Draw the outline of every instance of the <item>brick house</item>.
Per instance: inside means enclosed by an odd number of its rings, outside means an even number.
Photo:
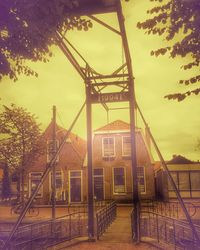
[[[120,120],[117,120],[94,131],[93,142],[93,157],[94,179],[94,194],[97,199],[112,199],[120,201],[132,201],[132,181],[131,158],[130,129],[129,124]],[[153,199],[155,196],[154,173],[153,168],[153,159],[151,155],[149,146],[145,137],[143,134],[141,129],[137,128],[136,131],[136,144],[137,166],[137,170],[139,186],[139,195],[141,199]]]
[[[76,202],[82,202],[87,198],[85,197],[86,191],[86,183],[83,183],[83,180],[86,180],[86,170],[83,164],[85,158],[86,150],[86,143],[83,139],[76,135],[72,133],[70,133],[69,137],[66,141],[56,161],[56,198],[57,202],[63,202],[67,203]],[[46,143],[46,152],[28,169],[26,177],[26,187],[27,195],[30,196],[32,191],[35,187],[39,181],[46,167],[52,156],[52,134],[53,126],[52,121],[43,134],[44,139]],[[51,191],[52,173],[49,173],[49,178],[46,179],[43,184],[37,195],[37,202],[46,204],[51,203]],[[63,140],[66,130],[56,124],[56,138],[57,148]]]
[[[130,129],[129,124],[118,120],[109,124],[94,131],[93,138],[93,165],[94,195],[96,200],[113,199],[120,201],[131,201],[132,197],[132,179],[131,168],[130,145]],[[87,198],[87,169],[86,142],[77,135],[70,133],[69,139],[66,140],[64,145],[56,162],[56,195],[57,203],[77,203],[86,202]],[[141,129],[136,129],[136,137],[138,173],[140,196],[143,199],[153,199],[155,195],[154,185],[153,160],[144,136]],[[27,196],[30,196],[32,191],[39,181],[51,157],[52,135],[52,131],[53,127],[51,122],[43,134],[47,148],[46,153],[41,156],[28,170],[26,176],[26,190]],[[51,204],[51,186],[52,174],[50,173],[48,178],[44,182],[40,190],[37,195],[37,202],[43,204]],[[66,130],[56,125],[56,133],[57,147],[63,139]]]
[[[196,198],[194,199],[200,198],[200,163],[191,161],[180,155],[174,155],[172,159],[171,160],[166,162],[167,166],[176,185],[179,191],[182,198]],[[157,166],[155,170],[156,172],[156,187],[158,195],[162,198],[166,199],[173,198],[177,198],[174,190],[166,175],[165,171],[162,169],[161,164],[157,163]]]

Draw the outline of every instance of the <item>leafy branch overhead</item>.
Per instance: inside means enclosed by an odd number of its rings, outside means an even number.
[[[152,34],[162,36],[165,38],[169,45],[165,47],[157,49],[156,51],[151,51],[151,55],[157,56],[162,55],[169,53],[170,57],[174,58],[178,56],[187,57],[189,62],[181,67],[185,70],[191,70],[195,69],[199,73],[200,59],[200,0],[149,0],[155,2],[156,6],[146,12],[150,15],[150,18],[143,22],[138,22],[137,28],[146,30],[146,34]],[[191,89],[184,93],[177,93],[164,96],[169,99],[176,99],[180,101],[184,99],[188,96],[192,94],[198,95],[200,92],[200,88],[197,87],[191,90]],[[196,84],[200,82],[200,74],[197,74],[192,77],[188,79],[180,79],[179,83],[187,85]]]
[[[91,22],[77,15],[72,15],[72,10],[79,6],[79,0],[36,0],[32,1],[28,0],[4,0],[0,2],[0,81],[4,75],[15,81],[17,80],[18,75],[22,73],[26,75],[33,75],[37,76],[37,73],[23,63],[25,59],[33,61],[40,61],[47,62],[52,55],[50,50],[50,46],[56,43],[55,36],[55,31],[65,31],[74,29],[81,30],[87,30],[92,26]]]

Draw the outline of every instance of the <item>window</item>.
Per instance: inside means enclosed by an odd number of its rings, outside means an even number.
[[[56,171],[56,179],[55,177],[56,181],[55,179],[56,189],[61,189],[63,185],[63,179],[62,172],[60,171]],[[51,172],[50,187],[52,186],[52,172]]]
[[[191,189],[194,190],[200,190],[200,172],[190,172],[191,185]]]
[[[170,172],[171,175],[175,183],[177,188],[178,188],[178,181],[177,172]],[[169,191],[173,191],[174,189],[168,177],[168,189]]]
[[[123,168],[114,168],[113,171],[113,177],[114,183],[113,183],[114,188],[114,192],[115,194],[118,193],[116,194],[124,193],[126,192],[125,179],[125,169]]]
[[[179,190],[182,191],[190,190],[190,183],[189,176],[189,172],[180,172],[178,173],[179,177]]]
[[[131,143],[130,136],[125,136],[123,137],[122,138],[122,155],[125,156],[131,156]]]
[[[103,138],[103,157],[107,157],[114,156],[115,154],[115,148],[114,141],[114,137],[105,137],[107,138]]]
[[[70,180],[70,186],[69,201],[72,202],[81,202],[82,200],[82,172],[80,171],[72,171],[74,170],[70,171],[70,176],[69,174]]]
[[[104,200],[104,177],[103,168],[98,168],[100,169],[94,169],[93,171],[94,187],[94,195],[97,201],[102,200]]]
[[[141,167],[137,167],[137,172],[138,184],[138,188],[139,192],[144,193],[146,192],[146,187],[145,174],[145,170],[143,166]]]
[[[33,172],[29,174],[29,195],[30,197],[32,193],[40,182],[41,178],[43,173],[41,172]],[[36,198],[38,198],[42,197],[43,193],[43,185],[42,185],[38,192],[36,196]]]
[[[63,200],[63,189],[62,191],[63,185],[63,176],[61,171],[56,171],[55,181],[56,191],[55,189],[55,194],[56,200]],[[52,175],[52,171],[50,174],[49,189],[51,192],[52,190],[52,180],[53,176]],[[51,194],[52,196],[52,193]]]
[[[50,162],[52,159],[54,154],[53,141],[54,140],[48,140],[47,143],[47,162]],[[56,147],[55,151],[56,153],[59,147],[59,142],[60,141],[56,140]],[[60,161],[59,160],[59,157],[57,155],[56,162]]]

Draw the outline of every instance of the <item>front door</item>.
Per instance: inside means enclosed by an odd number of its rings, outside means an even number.
[[[93,174],[94,180],[94,194],[95,198],[97,201],[104,200],[104,182],[103,173],[103,169],[94,169],[94,176]]]
[[[81,186],[81,171],[70,171],[70,200],[71,203],[76,202],[80,202],[82,201],[81,188],[82,184]]]

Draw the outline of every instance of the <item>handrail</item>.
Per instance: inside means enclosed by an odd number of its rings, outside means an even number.
[[[174,221],[178,224],[182,225],[189,228],[190,230],[189,223],[185,221],[179,220],[178,219],[163,215],[155,212],[151,212],[146,210],[145,212],[145,210],[141,210],[141,213],[146,213],[150,214],[157,215],[160,217],[168,219],[170,221]],[[196,224],[194,224],[197,229],[200,230],[200,225]],[[200,231],[199,232],[200,234]]]
[[[148,239],[151,238],[151,242],[154,246],[159,247],[166,249],[183,249],[183,250],[187,249],[191,249],[200,250],[200,245],[199,247],[198,241],[194,235],[189,223],[170,217],[157,213],[143,210],[145,211],[140,211],[140,227],[141,241],[148,242]],[[200,226],[193,224],[198,235],[200,235]]]
[[[37,222],[27,225],[22,226],[18,228],[13,237],[12,241],[9,242],[9,249],[14,249],[16,250],[25,248],[26,249],[34,250],[35,249],[42,249],[48,245],[53,244],[58,244],[64,241],[73,239],[74,238],[82,236],[87,235],[87,231],[85,223],[87,222],[84,220],[82,215],[86,213],[83,212],[76,212],[61,216],[55,219],[49,219],[41,222]]]
[[[116,217],[116,207],[117,209],[116,201],[113,201],[105,207],[97,211],[96,215],[97,233],[96,232],[98,241],[99,239],[99,238],[105,231],[108,227],[113,221]]]
[[[146,201],[142,202],[141,203],[141,208],[148,207],[149,211],[152,209],[154,211],[160,211],[160,214],[170,215],[171,217],[175,217],[179,218],[180,213],[179,212],[179,208],[181,208],[180,203],[175,201],[170,201],[164,202],[156,201],[144,202]],[[197,206],[190,202],[185,202],[185,205],[191,217],[192,217],[196,214]],[[192,208],[192,212],[191,214],[191,210]]]

